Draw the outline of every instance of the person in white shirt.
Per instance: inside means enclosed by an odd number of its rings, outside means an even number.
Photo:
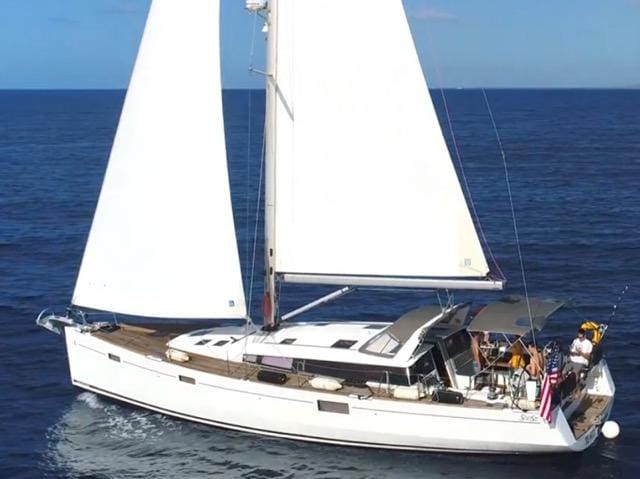
[[[585,337],[585,330],[581,328],[578,331],[578,335],[571,344],[570,351],[570,361],[575,364],[580,365],[584,367],[588,366],[593,348],[591,341]]]

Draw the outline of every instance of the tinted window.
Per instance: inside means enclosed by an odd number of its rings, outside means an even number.
[[[417,374],[427,374],[431,372],[435,369],[435,366],[431,352],[429,351],[422,356],[416,363],[413,368],[413,372]]]
[[[351,340],[347,340],[341,339],[334,343],[331,347],[336,348],[348,349],[352,347],[358,341]]]
[[[296,359],[294,362],[294,368],[298,371],[313,374],[345,379],[352,384],[363,384],[368,381],[384,382],[388,379],[391,384],[398,384],[407,385],[407,368],[391,367],[364,364],[344,363],[315,360],[306,360]]]
[[[470,349],[470,337],[466,330],[462,330],[449,337],[445,341],[445,346],[448,354],[450,358],[454,358],[460,354]]]
[[[318,400],[317,403],[319,411],[331,412],[336,413],[349,414],[349,408],[347,403],[343,403],[330,401]]]

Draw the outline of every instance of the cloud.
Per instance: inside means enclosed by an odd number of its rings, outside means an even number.
[[[434,22],[450,22],[457,21],[458,17],[452,13],[448,11],[442,9],[436,8],[422,7],[413,10],[409,12],[409,16],[413,19],[421,21]]]

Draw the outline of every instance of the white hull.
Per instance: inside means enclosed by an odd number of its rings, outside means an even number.
[[[525,413],[517,409],[488,407],[482,408],[421,402],[392,400],[376,397],[364,399],[325,392],[285,387],[259,382],[232,378],[199,371],[154,357],[150,357],[116,346],[88,333],[83,333],[70,326],[65,329],[72,383],[81,388],[128,403],[169,415],[213,426],[278,437],[324,443],[375,448],[474,453],[547,453],[583,451],[597,439],[599,426],[595,425],[576,441],[562,411],[554,410],[552,425],[545,424],[536,412]],[[614,388],[608,368],[604,362],[592,369],[588,393],[613,396]],[[318,409],[318,400],[348,404],[348,413],[325,412]],[[611,407],[610,403],[601,420],[606,420]],[[109,354],[118,356],[119,362],[109,358]],[[186,376],[191,383],[179,379]]]

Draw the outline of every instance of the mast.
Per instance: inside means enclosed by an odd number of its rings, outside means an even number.
[[[277,296],[275,274],[275,256],[276,252],[274,247],[275,229],[275,183],[276,139],[275,135],[276,123],[277,81],[277,12],[278,4],[277,0],[269,0],[267,7],[267,54],[265,140],[265,200],[264,285],[264,295],[262,305],[265,329],[275,328],[277,315]]]

